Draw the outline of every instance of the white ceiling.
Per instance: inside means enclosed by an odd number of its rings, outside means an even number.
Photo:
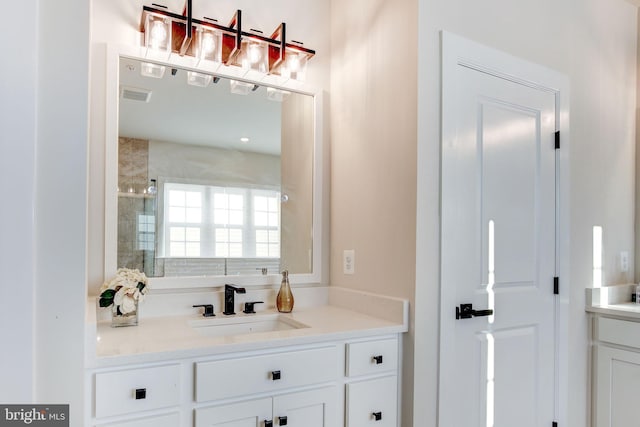
[[[140,76],[140,62],[123,57],[120,62],[120,87],[125,86],[153,91],[148,103],[120,98],[119,109],[119,136],[129,137],[217,147],[279,155],[280,151],[281,103],[267,99],[266,88],[262,87],[246,95],[231,94],[228,80],[222,79],[216,84],[212,83],[206,88],[187,85],[187,72],[179,69],[174,77],[168,68],[162,79]],[[251,139],[247,144],[239,140],[244,137]]]

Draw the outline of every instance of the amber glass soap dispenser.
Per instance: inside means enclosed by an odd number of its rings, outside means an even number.
[[[282,280],[280,288],[277,297],[276,302],[277,310],[282,313],[289,313],[292,311],[294,304],[294,298],[291,291],[288,275],[288,271],[286,270],[282,272]]]

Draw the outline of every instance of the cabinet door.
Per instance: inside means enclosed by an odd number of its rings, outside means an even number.
[[[262,398],[238,403],[216,406],[195,409],[195,427],[265,427],[267,421],[272,421],[272,398]]]
[[[333,427],[338,425],[336,418],[335,399],[337,392],[335,387],[325,387],[320,389],[278,396],[273,399],[273,422],[274,427],[278,426],[299,427]]]
[[[638,396],[640,396],[640,353],[601,346],[596,346],[596,381],[594,385],[593,402],[595,409],[595,427],[626,427],[638,425]]]
[[[397,387],[397,376],[390,376],[381,378],[353,383],[347,384],[347,427],[363,427],[367,426],[376,427],[397,427],[397,404],[398,400]]]

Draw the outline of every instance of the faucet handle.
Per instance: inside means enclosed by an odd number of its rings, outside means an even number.
[[[211,304],[203,304],[201,305],[193,305],[194,308],[201,307],[205,308],[204,309],[203,316],[206,317],[213,317],[215,316],[214,311],[214,306]]]
[[[243,312],[247,314],[251,314],[256,313],[254,307],[255,304],[259,304],[264,302],[262,301],[255,301],[251,302],[245,302],[244,305],[245,308],[244,308]]]

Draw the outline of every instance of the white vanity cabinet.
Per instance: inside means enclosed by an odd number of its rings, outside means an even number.
[[[638,425],[638,396],[640,396],[640,321],[623,320],[596,315],[594,319],[593,330],[594,345],[593,358],[593,389],[592,402],[594,427],[626,427]]]
[[[399,338],[397,334],[362,339],[326,342],[201,356],[132,366],[116,366],[94,370],[88,374],[94,391],[90,425],[98,427],[202,427],[206,426],[225,427],[357,427],[361,426],[398,427]]]

